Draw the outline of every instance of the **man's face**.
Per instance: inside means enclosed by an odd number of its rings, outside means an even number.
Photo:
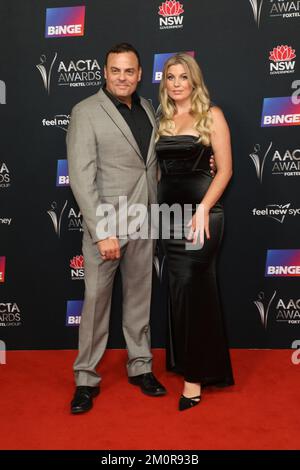
[[[142,71],[138,64],[138,60],[136,56],[133,52],[124,52],[120,53],[110,53],[107,60],[107,64],[104,69],[104,74],[106,81],[106,86],[107,90],[121,101],[127,101],[135,91],[140,80]]]

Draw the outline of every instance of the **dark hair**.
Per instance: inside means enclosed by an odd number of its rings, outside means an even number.
[[[105,59],[105,65],[107,65],[108,58],[109,54],[113,53],[117,53],[132,52],[136,55],[138,61],[138,65],[140,68],[141,64],[140,57],[138,52],[131,44],[124,42],[125,43],[121,43],[117,44],[114,46],[108,51],[107,51]]]

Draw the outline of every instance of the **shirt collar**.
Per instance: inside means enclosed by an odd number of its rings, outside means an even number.
[[[115,96],[108,91],[106,87],[106,83],[105,83],[102,88],[103,92],[107,95],[116,107],[125,106],[123,105],[127,106],[126,104],[122,102]],[[132,102],[136,104],[140,104],[140,98],[137,92],[135,91],[132,96]]]

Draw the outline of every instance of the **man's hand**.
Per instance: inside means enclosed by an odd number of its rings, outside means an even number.
[[[115,237],[109,237],[108,239],[102,240],[97,243],[100,254],[103,260],[112,260],[120,258],[120,247],[119,240]]]
[[[211,155],[209,163],[210,164],[210,168],[211,168],[210,172],[213,178],[215,176],[217,169],[215,161],[215,159],[214,155]]]

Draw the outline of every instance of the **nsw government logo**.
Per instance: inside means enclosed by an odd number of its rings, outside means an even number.
[[[265,277],[300,277],[300,249],[288,249],[286,250],[268,250],[267,253]]]
[[[270,66],[270,75],[281,74],[287,74],[294,73],[295,69],[295,64],[296,62],[292,59],[296,58],[295,50],[291,46],[285,45],[278,45],[272,49],[269,54]]]
[[[78,6],[74,7],[46,8],[46,20],[45,37],[48,38],[71,37],[74,36],[83,36],[84,34],[85,6]]]
[[[83,305],[83,301],[71,300],[70,299],[67,303],[66,324],[66,326],[79,326],[81,319],[81,313]]]
[[[173,0],[167,0],[160,5],[158,11],[160,28],[161,30],[168,29],[178,29],[183,28],[183,15],[184,11],[183,6],[179,1]]]
[[[70,261],[71,275],[71,279],[74,280],[84,280],[84,260],[83,255],[78,255],[73,257]]]
[[[171,57],[175,55],[178,52],[174,52],[170,53],[156,54],[154,55],[154,59],[153,74],[152,83],[160,83],[160,82],[162,78],[162,74],[165,62]],[[193,51],[185,51],[185,53],[193,57],[195,56],[195,52]]]

